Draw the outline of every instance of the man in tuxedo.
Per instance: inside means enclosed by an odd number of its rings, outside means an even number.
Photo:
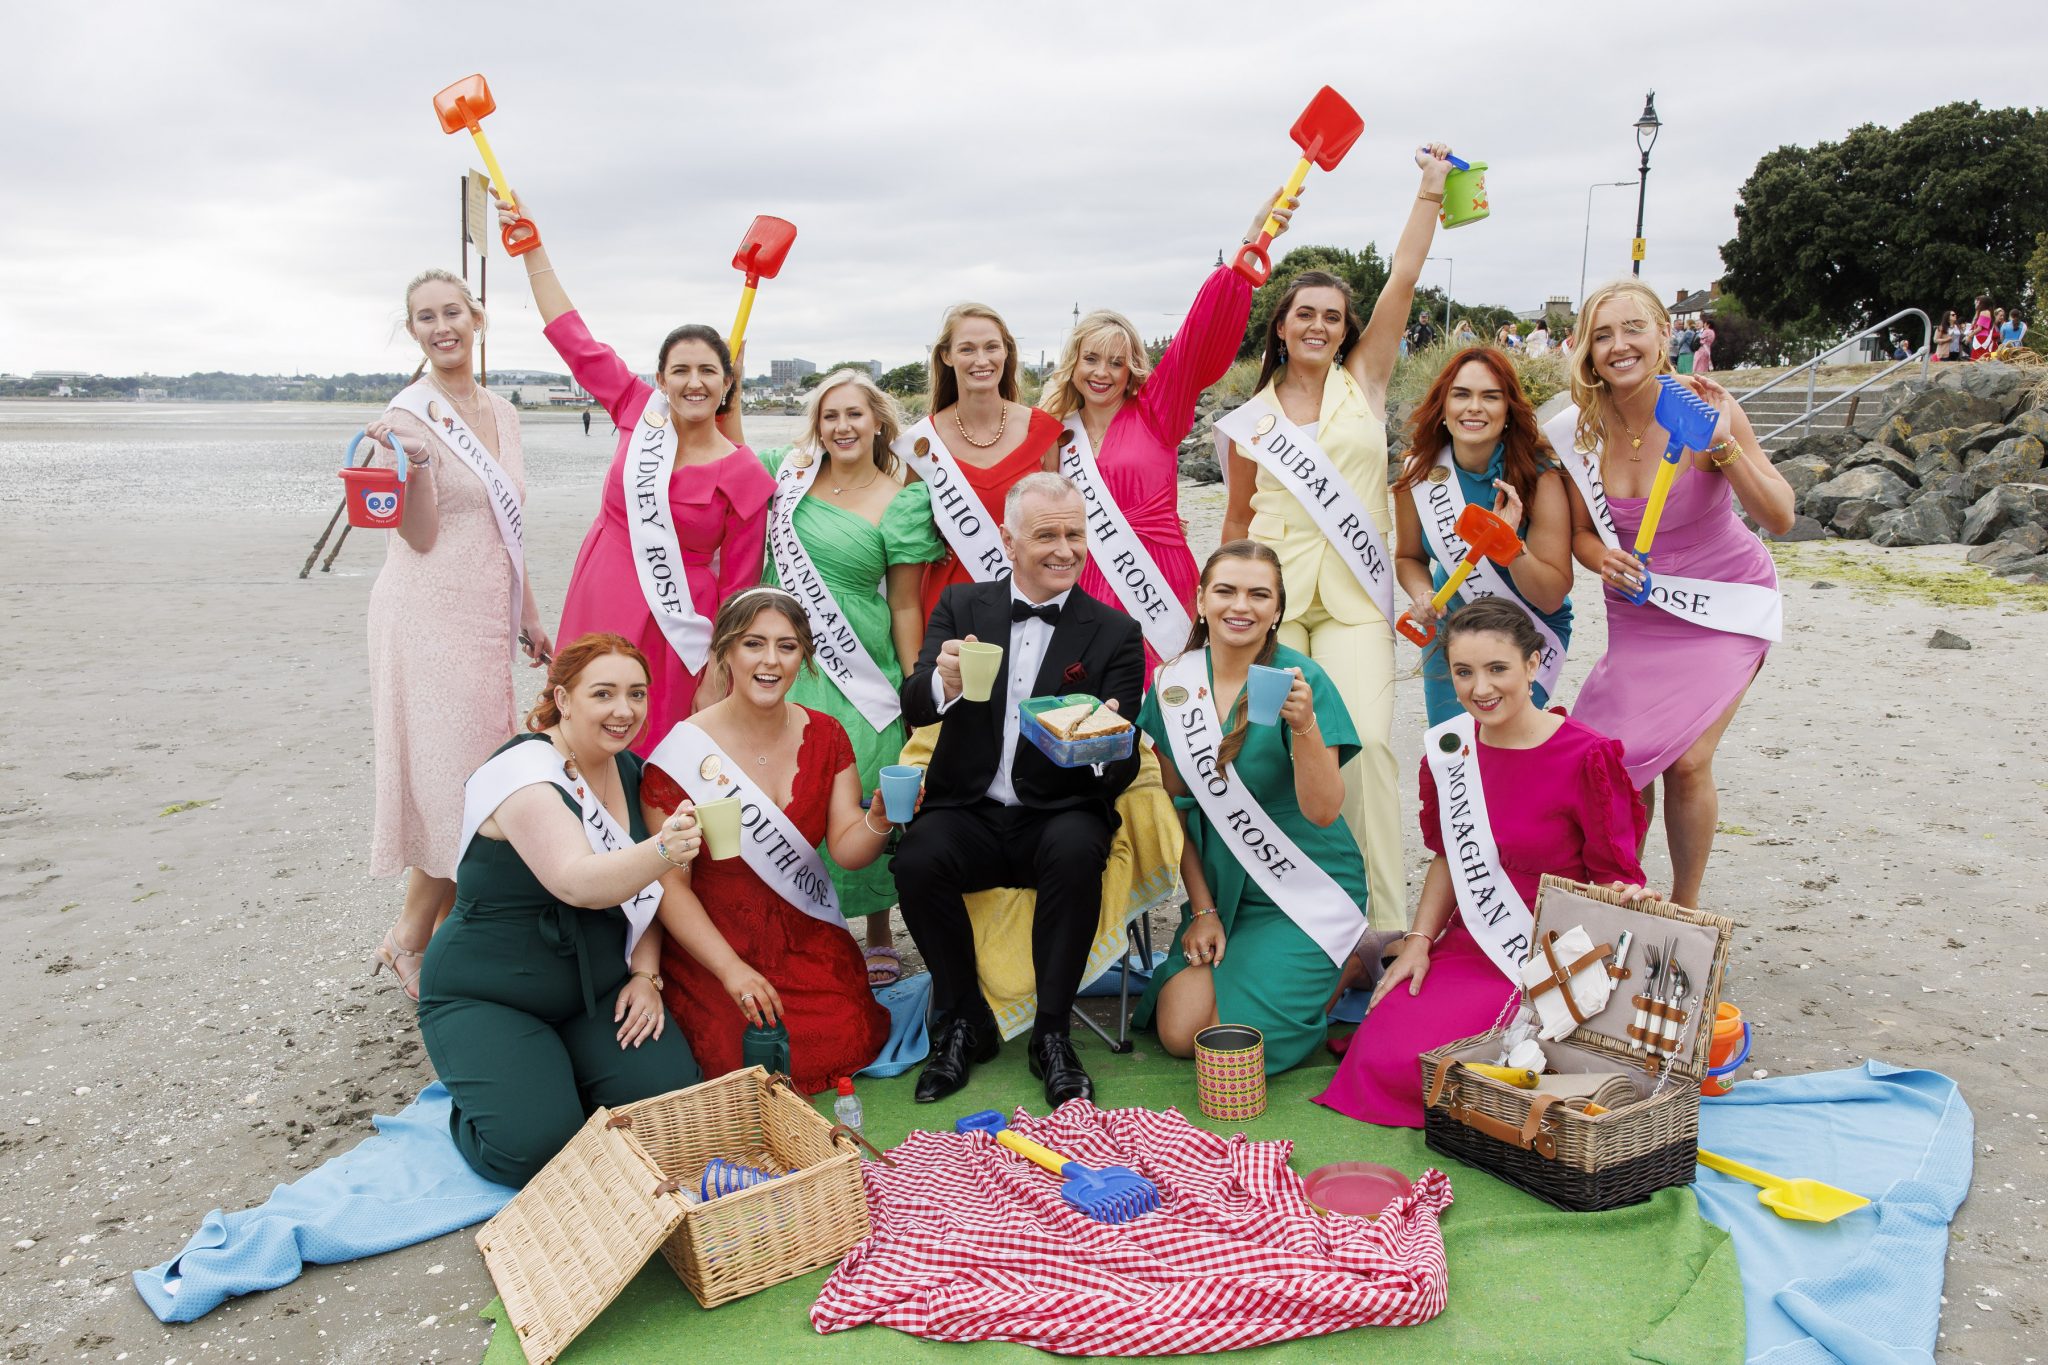
[[[1037,892],[1032,942],[1039,1005],[1028,1053],[1032,1072],[1044,1081],[1049,1105],[1093,1095],[1069,1036],[1070,1012],[1099,918],[1102,874],[1118,819],[1114,804],[1139,770],[1138,756],[1096,769],[1057,767],[1020,734],[1018,704],[1029,697],[1090,693],[1135,719],[1143,690],[1143,634],[1134,619],[1075,588],[1086,557],[1085,505],[1079,490],[1061,474],[1035,473],[1017,482],[1006,499],[1001,537],[1014,571],[1010,579],[948,587],[932,612],[916,668],[900,689],[905,718],[912,727],[940,723],[919,813],[905,831],[893,864],[903,917],[931,972],[935,1026],[930,1058],[915,1087],[918,1102],[934,1102],[962,1088],[972,1064],[994,1059],[1002,1039],[980,989],[965,893],[996,887],[1027,887]],[[1002,643],[1005,652],[987,703],[963,699],[959,652],[962,641]]]

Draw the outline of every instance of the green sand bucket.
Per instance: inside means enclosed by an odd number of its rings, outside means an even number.
[[[1485,181],[1486,162],[1466,163],[1456,158],[1451,158],[1454,169],[1447,179],[1443,190],[1444,198],[1440,213],[1440,225],[1446,229],[1458,228],[1488,217],[1490,212]]]

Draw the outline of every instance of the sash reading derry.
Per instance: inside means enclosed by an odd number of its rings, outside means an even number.
[[[1437,787],[1441,839],[1454,890],[1467,929],[1510,982],[1520,984],[1520,967],[1533,945],[1533,914],[1503,869],[1491,828],[1476,746],[1476,724],[1469,712],[1462,712],[1425,732],[1424,751]]]
[[[901,715],[899,696],[872,655],[867,651],[795,531],[794,513],[815,482],[824,461],[817,453],[800,447],[785,458],[780,468],[768,526],[768,541],[780,581],[803,605],[815,638],[815,663],[878,733]]]
[[[446,402],[435,387],[423,377],[395,395],[388,407],[406,411],[419,419],[462,465],[482,483],[510,564],[512,577],[509,605],[510,633],[516,655],[524,602],[523,511],[514,483],[465,422],[451,400]]]
[[[1009,577],[1012,568],[996,527],[984,513],[979,500],[927,415],[900,437],[891,447],[930,487],[934,521],[951,549],[976,582],[987,582]]]
[[[1061,471],[1077,485],[1085,501],[1089,557],[1110,583],[1125,611],[1139,622],[1147,643],[1160,658],[1169,658],[1184,647],[1192,630],[1189,613],[1173,593],[1164,575],[1103,482],[1086,429],[1077,415],[1067,420],[1061,446]]]
[[[694,609],[668,496],[678,442],[673,437],[667,400],[659,390],[650,393],[621,466],[621,481],[636,575],[645,603],[670,647],[691,673],[701,672],[710,656],[711,625]]]

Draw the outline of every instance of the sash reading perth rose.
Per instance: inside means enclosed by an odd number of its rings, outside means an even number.
[[[1218,769],[1215,757],[1223,739],[1209,683],[1207,650],[1196,650],[1182,655],[1161,668],[1155,680],[1175,766],[1230,852],[1261,889],[1340,967],[1346,961],[1365,926],[1363,910],[1333,878],[1306,856],[1236,778],[1235,772]]]
[[[474,772],[465,783],[463,826],[458,846],[458,859],[468,848],[480,827],[514,792],[532,785],[551,783],[570,795],[581,811],[583,832],[594,854],[613,852],[631,847],[634,841],[585,783],[568,775],[564,759],[550,740],[522,740],[497,754]],[[629,921],[625,958],[630,966],[632,951],[655,916],[662,898],[662,888],[657,880],[620,906]]]
[[[1424,751],[1437,787],[1441,838],[1457,901],[1466,927],[1494,963],[1511,982],[1520,984],[1520,967],[1532,947],[1533,915],[1503,869],[1491,830],[1476,748],[1476,723],[1470,713],[1462,712],[1425,733]]]
[[[1192,629],[1189,613],[1173,593],[1165,577],[1102,480],[1089,437],[1078,415],[1067,420],[1061,446],[1061,470],[1080,490],[1085,501],[1089,558],[1109,581],[1124,610],[1139,622],[1147,642],[1160,658],[1168,658],[1184,648]]]
[[[524,601],[523,512],[514,483],[464,421],[453,403],[426,379],[418,380],[397,394],[388,406],[415,415],[447,448],[483,485],[513,572],[509,608],[514,654],[520,632]]]
[[[649,395],[621,467],[621,479],[635,570],[645,603],[672,650],[691,673],[701,672],[709,659],[711,624],[695,611],[668,498],[677,445],[671,434],[671,415],[666,397],[658,390]]]
[[[781,584],[802,602],[814,635],[816,664],[878,733],[900,716],[900,699],[877,662],[864,646],[795,532],[795,511],[816,480],[824,459],[818,453],[801,447],[786,456],[780,468],[768,526],[768,541]]]
[[[929,485],[934,520],[950,548],[976,581],[985,582],[1008,577],[1012,569],[995,524],[984,514],[980,501],[938,434],[928,416],[902,435],[891,448]]]

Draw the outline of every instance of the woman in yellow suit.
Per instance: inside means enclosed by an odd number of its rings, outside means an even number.
[[[1361,752],[1345,769],[1344,821],[1363,844],[1370,894],[1368,916],[1374,928],[1400,928],[1407,915],[1397,770],[1391,745],[1394,651],[1390,506],[1387,479],[1386,396],[1449,173],[1448,146],[1433,144],[1415,152],[1422,180],[1369,322],[1361,327],[1346,282],[1318,270],[1295,276],[1272,314],[1255,399],[1223,422],[1234,442],[1227,464],[1228,505],[1221,540],[1249,538],[1274,548],[1281,561],[1288,610],[1280,626],[1279,643],[1312,657],[1334,681],[1357,727]],[[1340,544],[1308,508],[1304,493],[1349,530]],[[1345,505],[1362,506],[1373,534],[1343,518]]]

